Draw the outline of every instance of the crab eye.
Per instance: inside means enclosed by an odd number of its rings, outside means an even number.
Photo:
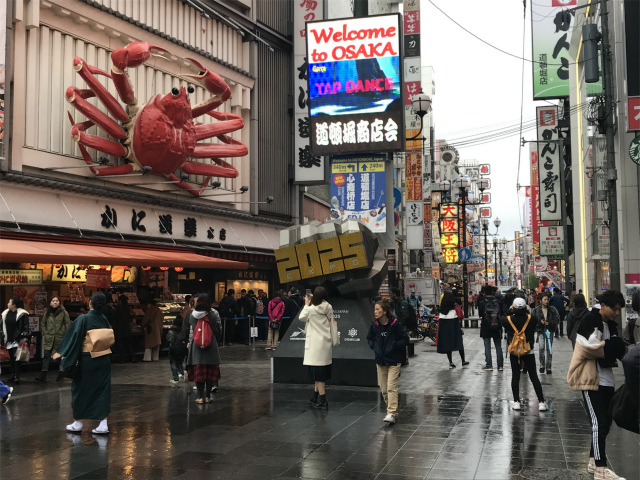
[[[173,88],[172,88],[171,92],[174,97],[177,97],[179,94],[179,89],[175,87]]]
[[[193,94],[195,90],[193,86],[189,86],[187,90],[189,94],[190,93],[191,94],[192,92]]]

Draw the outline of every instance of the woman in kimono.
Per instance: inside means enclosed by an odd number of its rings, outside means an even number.
[[[108,434],[107,417],[110,412],[111,394],[111,370],[110,347],[113,343],[114,338],[112,329],[106,317],[100,313],[106,302],[106,296],[102,293],[96,293],[91,296],[89,312],[76,318],[67,331],[59,346],[54,358],[61,358],[61,371],[67,372],[73,369],[77,371],[72,382],[72,403],[74,422],[66,426],[67,431],[76,433],[81,431],[83,425],[81,420],[100,420],[100,425],[91,431],[95,434]]]

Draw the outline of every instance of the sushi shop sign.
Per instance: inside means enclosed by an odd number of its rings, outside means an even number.
[[[43,282],[42,270],[7,269],[2,269],[0,272],[0,285],[4,286],[19,285],[41,285]]]

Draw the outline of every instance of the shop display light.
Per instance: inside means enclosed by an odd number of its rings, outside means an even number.
[[[107,270],[109,266],[107,265],[100,265],[100,269],[105,270]]]
[[[149,271],[151,268],[151,266],[144,266],[143,265],[142,270],[147,271]]]
[[[177,272],[181,272],[185,269],[182,267],[174,267],[174,270]]]
[[[160,270],[162,271],[166,271],[170,268],[168,267],[160,267]]]

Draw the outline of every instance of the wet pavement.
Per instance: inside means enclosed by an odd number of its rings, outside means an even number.
[[[429,341],[417,344],[409,366],[402,369],[399,385],[399,416],[397,424],[388,427],[382,422],[386,412],[377,388],[327,387],[328,410],[317,410],[309,406],[310,386],[270,384],[270,355],[259,342],[255,350],[243,345],[222,348],[221,387],[210,405],[196,405],[190,386],[169,387],[170,370],[167,358],[155,363],[113,364],[112,412],[109,418],[110,436],[100,437],[90,434],[95,425],[86,421],[82,435],[67,434],[63,427],[72,421],[70,381],[55,382],[55,371],[44,386],[33,381],[37,372],[25,373],[9,404],[0,407],[0,478],[13,479],[282,479],[378,480],[465,479],[593,479],[586,471],[591,430],[578,393],[568,390],[566,375],[571,353],[570,342],[565,338],[555,341],[553,375],[540,374],[550,411],[541,413],[528,377],[521,378],[521,396],[528,399],[528,406],[518,413],[511,409],[510,372],[508,361],[504,371],[484,372],[484,348],[477,329],[466,329],[464,339],[469,366],[463,368],[457,354],[453,356],[458,368],[450,370],[445,355],[438,355]],[[630,480],[640,479],[640,437],[613,426],[607,441],[608,457],[613,470]],[[616,385],[622,384],[622,368],[616,370]]]

